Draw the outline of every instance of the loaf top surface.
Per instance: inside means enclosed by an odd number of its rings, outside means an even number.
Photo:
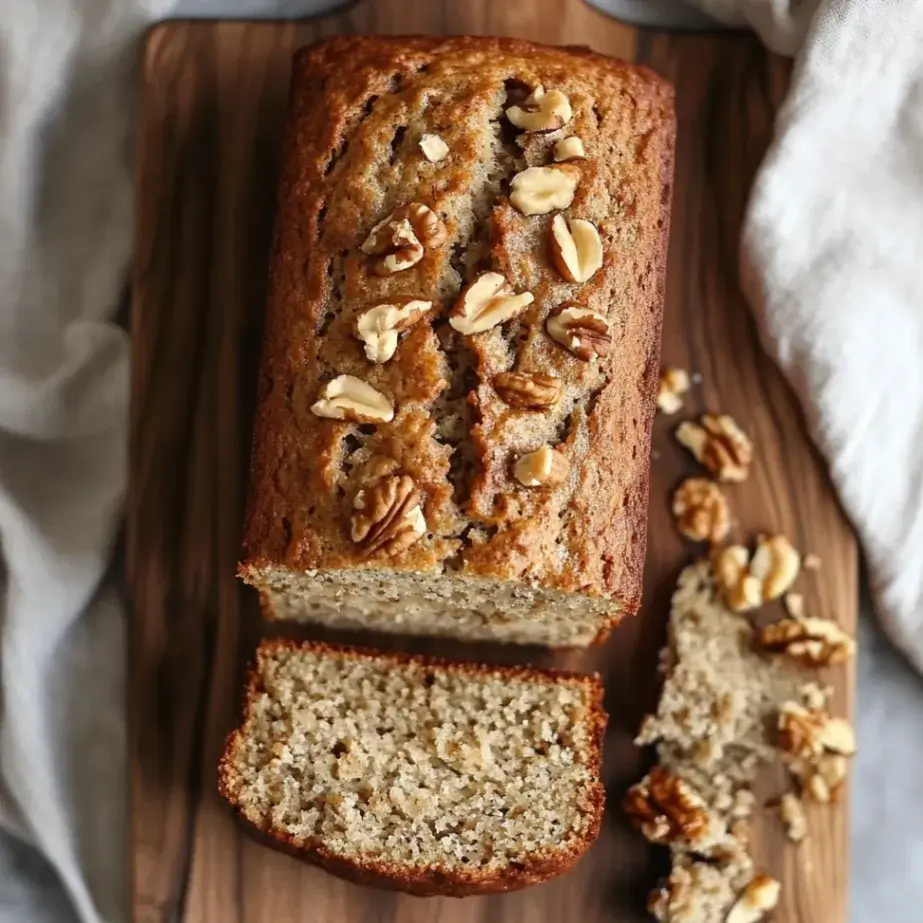
[[[300,570],[367,567],[494,577],[617,599],[629,611],[639,603],[646,528],[650,429],[656,387],[674,136],[672,89],[652,72],[580,49],[552,48],[504,38],[341,38],[304,48],[295,58],[272,262],[243,569],[282,565]],[[572,135],[582,139],[587,159],[565,165],[580,177],[566,217],[594,222],[603,245],[602,266],[587,283],[567,283],[548,256],[552,214],[527,216],[509,204],[510,181],[522,169],[551,164],[553,143]],[[360,550],[350,535],[350,517],[359,491],[390,475],[410,476],[419,492],[427,530],[420,541],[397,552]],[[373,227],[395,210],[419,201],[443,220],[448,238],[408,270],[379,276],[361,248]],[[447,317],[463,285],[485,270],[503,273],[515,292],[531,291],[534,301],[512,322],[466,337],[451,328]],[[381,365],[369,361],[356,334],[357,318],[371,305],[431,299],[432,314],[403,333],[394,357]],[[345,373],[365,381],[394,403],[393,421],[361,424],[321,418],[310,410],[327,382]],[[610,324],[612,348],[596,362],[585,362],[547,336],[547,316],[568,301],[603,315]],[[538,85],[565,92],[574,114],[563,129],[548,133],[516,132],[504,112]],[[564,391],[556,405],[538,412],[513,409],[497,395],[496,374],[513,369],[554,376]],[[514,461],[544,444],[554,445],[571,465],[565,483],[545,489],[524,488],[511,474]],[[419,147],[423,134],[439,135],[449,152],[433,163]]]

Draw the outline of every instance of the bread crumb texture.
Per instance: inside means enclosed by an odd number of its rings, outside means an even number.
[[[260,588],[276,616],[332,624],[372,622],[380,630],[550,644],[587,644],[602,637],[621,611],[634,612],[640,603],[647,516],[650,433],[655,404],[675,130],[672,89],[651,71],[578,49],[557,49],[504,38],[341,38],[306,48],[296,56],[279,198],[241,577]],[[509,202],[511,183],[523,170],[546,166],[580,175],[565,217],[591,223],[598,230],[603,256],[600,268],[582,284],[565,280],[550,259],[548,241],[554,214],[524,215]],[[388,476],[410,477],[419,493],[426,530],[410,545],[360,549],[350,536],[349,519],[358,492]],[[373,227],[414,203],[425,206],[439,223],[438,245],[417,247],[407,268],[383,275],[362,248]],[[462,289],[485,272],[502,274],[512,292],[533,297],[518,314],[469,336],[450,325],[450,313]],[[597,361],[583,361],[546,335],[546,319],[567,302],[604,317],[613,342]],[[327,383],[345,375],[358,379],[382,395],[394,417],[370,422],[320,417],[312,410]],[[356,324],[372,307],[432,302],[428,316],[392,334],[387,362],[370,362]],[[568,124],[551,131],[519,131],[506,114],[539,86],[568,98]],[[560,381],[560,398],[544,409],[510,407],[497,392],[496,377],[515,370]],[[563,482],[538,490],[521,486],[511,474],[515,460],[547,443],[562,454],[570,470]],[[468,617],[482,606],[479,580],[504,595],[526,586],[535,593],[513,620]],[[422,577],[430,582],[421,592],[439,594],[438,615],[422,602],[415,615],[399,621],[404,595]],[[574,133],[583,141],[587,159],[553,165],[553,147]],[[435,161],[420,148],[425,135],[443,140],[448,152]],[[555,609],[564,596],[575,618],[556,626]],[[309,587],[315,573],[331,575],[326,586]]]
[[[434,889],[502,890],[545,878],[570,866],[597,836],[604,796],[599,778],[601,737],[606,722],[596,678],[439,662],[314,645],[295,646],[282,642],[265,642],[258,651],[241,728],[230,736],[220,770],[220,790],[246,823],[305,857],[340,863],[339,871],[365,871],[398,882],[435,883]]]

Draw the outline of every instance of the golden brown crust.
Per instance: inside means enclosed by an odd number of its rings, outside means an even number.
[[[304,49],[295,58],[278,209],[241,575],[248,579],[266,565],[283,565],[299,571],[377,566],[436,573],[450,557],[467,573],[615,599],[622,611],[634,612],[640,602],[647,516],[650,433],[655,404],[675,129],[670,88],[652,72],[581,49],[548,47],[511,39],[339,37]],[[581,135],[589,153],[569,215],[593,219],[604,239],[605,265],[590,282],[577,286],[561,281],[545,250],[550,216],[525,218],[509,205],[504,187],[479,225],[489,265],[536,296],[508,344],[514,362],[489,333],[466,339],[477,364],[477,383],[467,391],[474,418],[464,440],[473,450],[474,473],[459,492],[449,477],[454,444],[437,431],[439,401],[453,384],[438,319],[407,330],[391,362],[371,366],[352,332],[356,312],[383,298],[432,297],[443,319],[462,281],[450,265],[455,245],[469,240],[462,226],[480,189],[478,167],[500,130],[508,80],[563,88],[575,110],[566,132]],[[522,413],[506,406],[491,388],[492,375],[512,367],[559,375],[579,395],[574,413],[564,422],[561,448],[578,471],[573,482],[554,490],[530,491],[511,481],[510,460],[539,430],[523,434]],[[398,555],[362,555],[349,540],[348,509],[374,455],[413,478],[422,495],[429,535]],[[449,242],[406,272],[377,278],[358,248],[369,230],[393,208],[420,200],[445,217]],[[309,410],[323,381],[337,374],[356,374],[395,400],[395,421],[372,428],[315,417]],[[582,363],[541,333],[545,316],[561,302],[574,299],[609,316],[615,330],[613,349],[599,364]],[[415,146],[423,131],[440,133],[451,149],[444,161],[431,164]],[[529,138],[521,155],[529,165],[548,163],[552,136]],[[464,539],[467,524],[487,534],[478,544]]]
[[[434,657],[401,653],[385,653],[320,642],[299,642],[288,639],[273,639],[261,642],[249,671],[245,687],[240,727],[229,734],[218,769],[218,791],[233,809],[244,830],[259,841],[356,883],[423,896],[437,895],[458,897],[516,890],[557,876],[571,868],[593,843],[599,833],[605,802],[605,791],[600,781],[604,736],[608,718],[603,706],[603,686],[599,676],[537,668],[492,666],[473,662],[456,662]],[[592,730],[588,770],[595,781],[586,796],[592,812],[587,831],[578,843],[541,855],[530,856],[528,860],[500,871],[448,869],[434,865],[413,867],[401,863],[349,860],[332,854],[319,843],[304,848],[281,830],[262,829],[243,816],[240,805],[236,801],[231,760],[247,715],[261,690],[261,664],[281,650],[299,650],[321,654],[335,653],[352,658],[384,660],[395,665],[414,663],[431,668],[481,676],[499,676],[511,682],[554,682],[579,684],[586,689],[590,708],[585,720]]]

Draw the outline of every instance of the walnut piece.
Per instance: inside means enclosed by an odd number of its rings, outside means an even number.
[[[319,417],[363,423],[375,423],[390,422],[394,416],[394,408],[392,402],[384,395],[362,380],[350,375],[341,375],[326,383],[319,398],[311,407],[311,411]]]
[[[762,537],[752,558],[745,547],[737,545],[730,546],[717,550],[713,558],[716,581],[729,608],[736,612],[743,612],[758,608],[765,602],[778,598],[788,590],[798,575],[800,568],[800,558],[785,536]]]
[[[370,487],[359,490],[355,496],[351,521],[351,538],[370,554],[382,550],[389,554],[400,552],[414,544],[427,530],[420,503],[419,494],[412,479],[405,475],[400,476],[394,475],[383,479]]]
[[[449,148],[445,141],[437,134],[426,133],[422,135],[419,145],[425,157],[431,162],[439,162],[443,160],[449,152]]]
[[[623,806],[629,818],[650,842],[664,845],[682,841],[694,845],[703,841],[709,836],[712,827],[706,802],[684,779],[656,764],[643,780],[629,789],[623,802]]]
[[[529,216],[540,215],[569,207],[573,199],[579,180],[579,172],[574,168],[564,165],[548,167],[529,167],[513,177],[511,184],[510,203],[523,214]]]
[[[794,843],[800,843],[807,837],[807,817],[801,799],[793,793],[787,792],[782,797],[779,803],[779,814],[785,829],[787,838]]]
[[[672,367],[668,367],[661,370],[658,388],[657,403],[658,408],[663,414],[670,415],[677,413],[683,406],[682,396],[690,390],[690,379],[688,373],[683,369]]]
[[[558,90],[545,91],[543,86],[539,85],[533,91],[523,102],[521,106],[515,105],[508,108],[505,113],[507,118],[515,127],[528,132],[548,132],[562,128],[572,117],[572,109],[566,95]]]
[[[813,617],[801,618],[786,618],[764,627],[759,634],[759,644],[765,651],[782,653],[803,666],[812,667],[823,667],[844,663],[855,654],[856,647],[854,639],[832,620]]]
[[[552,152],[554,162],[562,162],[572,160],[581,160],[586,159],[585,149],[581,139],[575,135],[555,141]]]
[[[499,373],[493,378],[493,386],[498,395],[508,406],[522,410],[545,410],[557,403],[562,395],[562,385],[559,379],[545,374],[508,371]]]
[[[855,734],[850,724],[843,719],[830,717],[823,708],[806,708],[799,703],[789,701],[780,706],[777,722],[779,744],[791,773],[799,782],[804,796],[820,803],[828,803],[836,799],[848,774],[848,758],[856,753]]]
[[[451,326],[460,333],[468,335],[483,332],[507,321],[521,313],[535,299],[530,292],[515,294],[507,279],[501,274],[496,272],[485,272],[463,289],[452,311],[449,321]]]
[[[605,317],[593,311],[571,303],[566,303],[548,315],[545,328],[553,340],[567,349],[583,361],[594,362],[600,357],[604,357],[609,353],[613,339],[609,324]]]
[[[423,258],[425,250],[435,249],[443,244],[448,236],[444,222],[427,206],[421,203],[412,203],[397,209],[374,226],[361,247],[362,252],[379,258],[372,264],[376,274],[386,276],[411,268]]]
[[[409,328],[423,318],[432,309],[432,301],[410,300],[402,303],[382,304],[364,311],[357,319],[356,335],[364,344],[365,355],[371,361],[380,364],[392,359],[398,344],[399,332]]]
[[[803,619],[805,615],[804,598],[802,594],[793,592],[789,592],[783,595],[783,604],[788,614],[795,619]]]
[[[573,283],[582,283],[588,281],[603,264],[603,247],[597,228],[591,222],[581,219],[572,219],[568,222],[559,214],[554,217],[550,229],[550,250],[553,263],[566,280]]]
[[[726,923],[759,923],[767,913],[776,907],[780,898],[781,886],[775,879],[758,872],[746,887],[732,908],[726,919]]]
[[[694,541],[706,541],[712,544],[718,544],[727,536],[730,526],[729,510],[727,500],[718,485],[708,479],[700,478],[691,478],[682,482],[673,494],[672,510],[676,525],[681,534]]]
[[[802,564],[803,568],[807,570],[819,570],[821,566],[821,560],[818,555],[810,552],[806,554],[805,553]]]
[[[522,456],[517,460],[514,466],[514,476],[519,483],[526,487],[550,487],[557,486],[564,482],[570,470],[570,465],[566,457],[557,450],[546,444],[537,449]]]
[[[692,453],[696,460],[721,481],[740,482],[746,480],[753,457],[753,447],[751,441],[730,416],[725,414],[707,414],[702,416],[700,423],[689,421],[682,423],[676,430],[676,439]]]

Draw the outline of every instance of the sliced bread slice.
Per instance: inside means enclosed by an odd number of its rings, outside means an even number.
[[[597,836],[605,799],[600,777],[602,739],[606,723],[601,685],[597,677],[518,668],[505,668],[278,640],[261,643],[248,683],[242,726],[230,735],[219,771],[219,789],[245,824],[265,841],[354,881],[421,894],[464,895],[512,890],[559,875],[575,863]]]

